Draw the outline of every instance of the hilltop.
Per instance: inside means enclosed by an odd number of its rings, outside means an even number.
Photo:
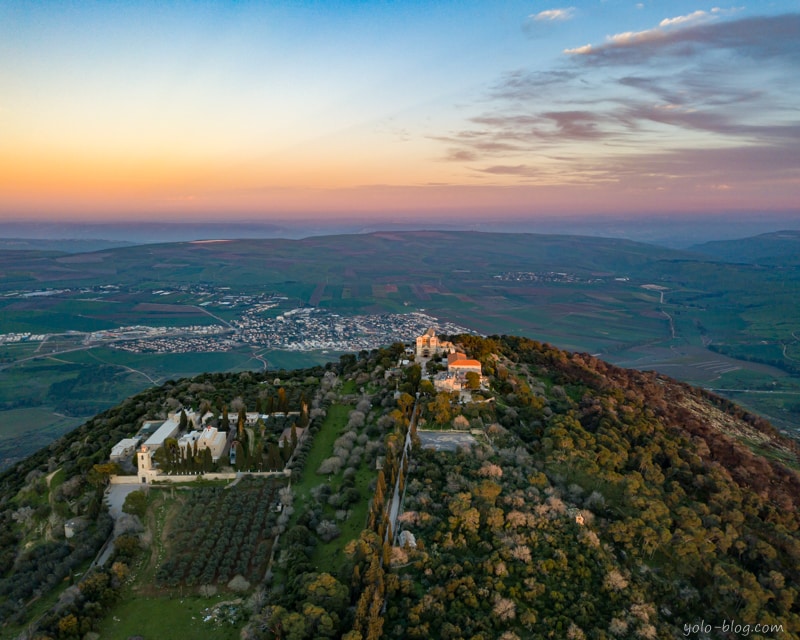
[[[102,414],[0,477],[3,528],[0,594],[5,637],[16,637],[23,623],[38,619],[38,637],[71,638],[95,628],[106,638],[170,638],[179,633],[216,638],[328,637],[361,638],[729,637],[725,630],[691,631],[698,624],[780,625],[783,630],[763,637],[799,637],[800,610],[794,585],[800,583],[799,448],[760,418],[719,397],[656,373],[621,369],[586,354],[569,353],[527,338],[451,336],[470,359],[451,361],[479,367],[484,378],[467,378],[461,391],[439,391],[400,345],[344,357],[322,368],[269,373],[208,374],[155,387]],[[117,519],[117,549],[101,568],[82,573],[112,527],[101,501],[111,473],[120,473],[107,462],[113,444],[169,412],[210,409],[208,419],[242,443],[235,459],[242,469],[280,469],[277,475],[214,483],[202,458],[158,458],[176,473],[199,473],[206,479],[152,487],[125,503],[130,518],[124,528]],[[79,515],[88,523],[82,534],[65,541],[63,521]],[[433,357],[431,370],[447,368]]]

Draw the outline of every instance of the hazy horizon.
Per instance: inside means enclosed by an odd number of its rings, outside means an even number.
[[[208,239],[299,239],[312,236],[369,233],[381,231],[451,230],[496,233],[530,233],[612,237],[650,243],[672,248],[684,248],[707,241],[739,239],[784,230],[800,230],[800,215],[786,213],[782,214],[656,216],[644,218],[625,218],[617,216],[594,216],[544,217],[537,219],[487,219],[461,222],[444,219],[433,219],[426,221],[374,218],[320,218],[308,220],[276,219],[268,221],[249,219],[222,221],[157,221],[128,219],[105,221],[0,220],[0,239],[57,240],[99,240],[139,244],[188,241]]]

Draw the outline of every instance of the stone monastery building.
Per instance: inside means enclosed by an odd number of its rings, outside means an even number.
[[[455,374],[465,374],[469,372],[474,372],[480,375],[482,372],[481,363],[477,360],[467,358],[465,354],[460,352],[455,352],[448,355],[448,373]]]
[[[436,334],[435,329],[429,328],[424,334],[416,338],[416,357],[429,357],[452,353],[456,351],[455,347],[452,342],[440,340]]]

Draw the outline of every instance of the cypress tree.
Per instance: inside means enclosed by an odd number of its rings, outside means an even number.
[[[223,405],[222,413],[222,417],[220,425],[220,431],[229,431],[230,426],[230,422],[229,418],[227,405]]]

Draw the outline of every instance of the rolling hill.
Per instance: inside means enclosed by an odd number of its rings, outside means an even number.
[[[6,418],[0,433],[0,457],[9,463],[94,413],[151,384],[207,370],[228,371],[309,365],[338,357],[338,351],[297,352],[242,338],[236,331],[224,352],[214,347],[192,347],[181,353],[134,353],[87,341],[93,332],[114,331],[120,327],[142,325],[165,328],[217,325],[224,329],[239,326],[248,303],[236,304],[236,296],[268,299],[273,306],[258,316],[271,321],[292,308],[311,308],[343,318],[421,312],[485,335],[496,333],[524,335],[569,349],[588,352],[624,366],[657,370],[735,399],[789,431],[800,425],[800,312],[800,273],[791,265],[785,237],[777,243],[753,240],[774,258],[757,264],[724,262],[720,257],[610,238],[447,231],[390,231],[361,235],[321,236],[297,240],[262,240],[203,241],[120,247],[85,253],[0,250],[0,332],[49,336],[44,343],[25,338],[0,343],[0,403]],[[95,377],[103,366],[103,391],[91,399],[83,389]],[[36,439],[20,438],[19,419],[36,426]]]
[[[709,242],[693,246],[689,249],[715,259],[727,262],[735,262],[776,266],[788,266],[797,267],[800,263],[800,231],[794,230],[784,230],[736,240],[717,241]]]

